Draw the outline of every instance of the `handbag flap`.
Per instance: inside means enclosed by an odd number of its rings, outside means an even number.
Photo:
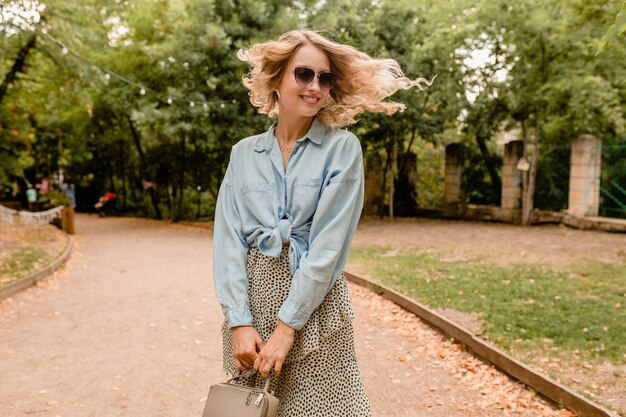
[[[226,383],[222,383],[211,386],[203,414],[203,417],[271,417],[276,415],[278,404],[278,399],[259,389],[247,387]],[[269,397],[275,401],[271,401]]]

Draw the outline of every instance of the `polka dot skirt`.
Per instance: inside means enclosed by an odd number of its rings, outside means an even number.
[[[363,388],[356,359],[352,321],[354,315],[351,305],[345,278],[342,274],[303,328],[296,332],[294,344],[287,357],[279,377],[272,375],[270,390],[280,399],[278,417],[371,417],[368,399]],[[277,324],[277,315],[283,301],[287,298],[292,277],[290,272],[287,247],[284,247],[279,259],[265,256],[256,248],[252,248],[248,255],[247,273],[249,282],[249,300],[254,325],[263,340],[268,340]],[[225,320],[222,327],[224,359],[224,371],[232,375],[239,375],[232,354],[231,332]],[[239,380],[240,384],[262,388],[265,380],[259,374]]]

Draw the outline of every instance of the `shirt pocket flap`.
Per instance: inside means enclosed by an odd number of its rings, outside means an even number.
[[[273,185],[272,183],[264,182],[258,182],[254,183],[247,183],[242,185],[241,190],[242,194],[246,194],[252,192],[271,192],[273,189]]]
[[[299,187],[297,186],[308,187],[319,187],[322,183],[322,179],[320,178],[296,178],[294,182],[294,186]]]

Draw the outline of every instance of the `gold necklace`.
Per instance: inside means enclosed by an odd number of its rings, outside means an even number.
[[[281,145],[279,141],[279,147],[282,152],[290,153],[293,149],[293,147],[288,148]]]

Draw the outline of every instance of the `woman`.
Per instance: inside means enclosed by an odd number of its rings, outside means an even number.
[[[352,324],[353,313],[342,271],[363,205],[363,165],[360,143],[354,135],[339,128],[355,122],[355,117],[364,111],[392,113],[403,108],[403,104],[381,101],[398,90],[431,84],[423,78],[413,81],[405,77],[395,61],[373,59],[349,46],[335,43],[312,31],[291,31],[276,40],[255,45],[238,53],[240,60],[250,63],[251,71],[244,78],[244,85],[250,89],[251,102],[262,113],[277,117],[277,121],[267,132],[242,140],[233,147],[230,162],[217,200],[214,235],[214,276],[217,296],[225,315],[223,328],[224,370],[231,374],[253,368],[260,372],[243,383],[262,386],[263,380],[274,370],[271,388],[281,400],[279,415],[283,417],[346,416],[370,416],[370,408],[361,381],[355,355]]]

